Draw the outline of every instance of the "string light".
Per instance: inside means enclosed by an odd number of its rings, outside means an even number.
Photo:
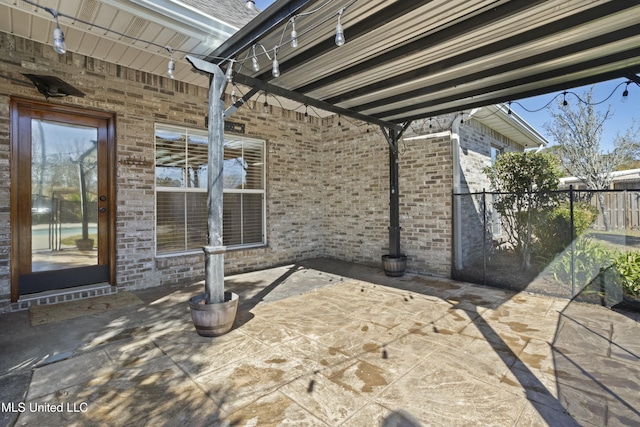
[[[59,54],[65,54],[67,50],[66,43],[65,44],[64,34],[60,28],[58,20],[58,15],[59,15],[58,11],[45,7],[44,9],[51,14],[54,18],[56,23],[56,27],[53,31],[53,47],[55,51]]]
[[[134,37],[97,24],[93,22],[85,21],[77,17],[71,16],[41,5],[30,0],[21,0],[26,3],[50,13],[55,18],[56,26],[53,32],[53,49],[60,54],[66,53],[67,49],[64,35],[59,25],[59,17],[65,17],[77,22],[121,36],[134,41],[142,42],[150,46],[166,49],[170,55],[167,71],[168,76],[173,79],[176,65],[173,53],[178,52],[201,56],[207,56],[164,46],[154,42]],[[571,93],[582,103],[588,105],[597,105],[607,101],[621,85],[627,84],[622,94],[621,102],[627,102],[629,95],[628,87],[633,81],[627,81],[619,84],[609,96],[600,102],[586,102],[573,92],[564,91],[558,94],[544,106],[534,110],[528,109],[517,101],[508,101],[509,107],[508,114],[511,114],[511,103],[513,102],[528,112],[537,112],[546,108],[561,95],[563,96],[562,106],[568,106],[566,95]],[[295,26],[295,19],[313,14],[329,5],[332,0],[327,0],[317,8],[294,16],[290,20],[292,27],[290,44],[292,48],[298,47],[298,33]],[[335,41],[337,46],[342,46],[345,42],[344,31],[341,21],[342,14],[358,0],[352,0],[350,3],[338,10],[338,22],[336,26],[336,34]],[[252,47],[251,61],[253,70],[257,73],[261,68],[257,57],[262,54],[271,60],[270,56],[266,48],[257,42]],[[272,73],[275,78],[280,76],[279,64],[276,57],[277,51],[282,45],[282,36],[281,43],[273,48],[274,55]],[[233,60],[229,58],[214,58],[223,61],[231,61],[227,73],[227,79],[230,83],[229,73],[233,73]],[[255,0],[245,0],[245,6],[251,10],[255,10]],[[262,47],[263,53],[256,53],[256,47]],[[268,105],[265,92],[265,103],[268,109]],[[429,118],[429,127],[433,127]],[[286,31],[286,26],[283,32],[283,37]],[[248,54],[245,60],[250,59]],[[244,61],[238,61],[242,65]],[[304,117],[308,115],[307,110]],[[308,105],[305,104],[305,111]]]
[[[168,64],[167,73],[170,78],[173,79],[175,78],[174,74],[176,65],[175,66],[175,62],[173,58],[173,49],[167,46],[166,48],[168,51],[170,55],[170,60]]]
[[[290,21],[292,25],[291,37],[291,41],[290,43],[291,47],[295,49],[296,48],[298,47],[298,43],[297,32],[295,26],[295,17],[292,17]]]
[[[143,42],[149,46],[153,46],[167,50],[170,54],[167,72],[170,78],[174,78],[176,62],[172,54],[177,52],[204,57],[208,55],[200,54],[195,54],[189,51],[174,49],[161,45],[157,43],[128,35],[100,25],[93,22],[89,22],[73,16],[61,13],[52,9],[43,6],[31,0],[22,0],[26,3],[40,9],[48,11],[56,19],[56,27],[53,34],[55,51],[61,54],[66,53],[66,46],[63,31],[59,28],[58,17],[60,16],[68,18],[75,22],[84,24],[131,40],[135,42]],[[257,42],[252,48],[252,55],[247,55],[244,61],[239,61],[241,67],[246,60],[251,59],[252,67],[255,72],[259,72],[260,68],[259,59],[259,55],[263,54],[272,61],[272,75],[277,78],[280,74],[279,63],[277,59],[277,52],[282,45],[283,37],[281,38],[281,42],[272,48],[274,57],[271,58],[266,48]],[[316,8],[293,16],[290,20],[292,25],[291,38],[289,42],[292,48],[296,48],[299,44],[299,34],[296,28],[296,19],[314,14],[330,5],[333,0],[327,0]],[[337,12],[338,16],[337,34],[336,41],[340,46],[344,44],[344,30],[342,29],[341,18],[344,12],[358,0],[351,0],[347,5],[343,7]],[[255,0],[246,0],[245,5],[248,9],[255,10]],[[224,61],[238,61],[230,58],[216,58],[209,58]],[[256,47],[262,47],[263,53],[256,53]],[[326,22],[330,17],[322,21]],[[283,32],[283,36],[286,30],[286,26]],[[312,31],[315,26],[308,30]]]
[[[280,76],[280,72],[279,65],[277,58],[277,48],[274,48],[273,53],[272,72],[273,77],[276,78]]]
[[[288,43],[293,50],[299,46],[299,36],[317,27],[317,25],[306,31],[299,33],[296,26],[299,18],[311,15],[325,8],[331,4],[333,0],[327,0],[314,9],[294,15],[290,18],[287,25],[283,28],[280,43],[268,50],[264,46],[259,43],[253,45],[250,53],[248,53],[245,59],[238,61],[242,67],[244,62],[250,60],[252,69],[256,73],[260,71],[259,56],[264,55],[272,62],[272,75],[277,78],[280,74],[279,63],[277,59],[277,53],[284,43]],[[342,24],[341,19],[346,10],[354,4],[358,0],[351,0],[347,5],[339,9],[336,13],[338,16],[338,23],[336,27],[336,35],[335,39],[336,45],[341,46],[345,44],[344,30]],[[290,39],[286,42],[284,41],[289,22],[291,25]],[[323,23],[333,18],[335,14],[323,20]],[[262,48],[262,52],[257,52],[257,48]],[[273,58],[268,54],[273,51]]]
[[[345,41],[344,32],[341,22],[341,17],[344,11],[344,8],[341,8],[338,12],[338,22],[336,28],[335,40],[335,44],[339,47],[344,45]]]
[[[226,79],[228,83],[232,83],[233,81],[233,63],[234,62],[230,61],[225,74]]]
[[[264,113],[268,113],[269,111],[269,105],[267,99],[267,94],[265,91],[265,99],[263,105],[263,111]]]
[[[254,71],[257,72],[261,69],[260,68],[256,55],[255,48],[256,50],[256,45],[253,45],[252,50],[253,55],[252,58],[252,66]]]
[[[308,106],[306,103],[305,105],[304,122],[308,122],[309,118],[308,113]]]

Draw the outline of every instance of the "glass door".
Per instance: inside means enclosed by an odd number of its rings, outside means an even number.
[[[31,205],[31,240],[32,272],[50,271],[77,267],[98,265],[98,238],[97,229],[98,211],[97,128],[32,119],[31,139],[32,144]]]
[[[27,105],[18,108],[16,119],[17,137],[15,154],[17,166],[12,172],[12,199],[17,205],[16,214],[12,216],[12,229],[17,231],[12,250],[17,256],[12,276],[12,285],[16,285],[18,295],[110,281],[110,264],[113,257],[112,233],[113,227],[112,204],[109,119],[49,110],[38,105]]]

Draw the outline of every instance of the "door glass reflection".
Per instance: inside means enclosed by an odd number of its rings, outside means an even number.
[[[31,133],[32,137],[31,206],[32,250],[32,272],[46,271],[85,266],[97,265],[97,203],[98,199],[97,188],[98,165],[97,158],[97,128],[79,126],[36,119],[32,119]]]

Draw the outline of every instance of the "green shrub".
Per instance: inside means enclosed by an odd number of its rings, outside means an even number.
[[[550,259],[567,248],[570,244],[572,239],[571,230],[571,220],[570,205],[567,201],[540,213],[536,222],[535,233],[537,240],[537,250],[543,258]],[[574,238],[580,237],[597,218],[598,214],[597,208],[587,203],[574,203],[573,209],[574,219]]]
[[[624,295],[636,298],[640,296],[640,252],[628,252],[619,256],[614,262],[614,266],[619,276]]]
[[[611,266],[619,256],[618,252],[609,248],[603,244],[588,238],[582,238],[577,240],[574,248],[573,265],[572,264],[572,256],[570,248],[568,248],[552,262],[551,270],[556,280],[566,284],[571,285],[572,271],[573,266],[575,277],[575,287],[581,289],[593,281],[594,278],[598,277],[603,270]]]

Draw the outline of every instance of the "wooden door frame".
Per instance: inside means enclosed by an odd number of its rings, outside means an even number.
[[[18,302],[19,294],[19,243],[20,227],[18,203],[31,203],[30,196],[28,200],[24,194],[21,200],[18,185],[20,174],[26,172],[20,170],[19,153],[19,109],[24,108],[44,112],[48,114],[55,113],[88,117],[106,121],[107,157],[106,161],[107,193],[107,207],[109,214],[107,230],[108,244],[108,279],[111,286],[116,286],[116,229],[116,188],[115,181],[116,177],[115,114],[107,112],[67,105],[63,105],[17,97],[11,97],[10,102],[10,194],[10,228],[11,232],[10,245],[11,302]]]

